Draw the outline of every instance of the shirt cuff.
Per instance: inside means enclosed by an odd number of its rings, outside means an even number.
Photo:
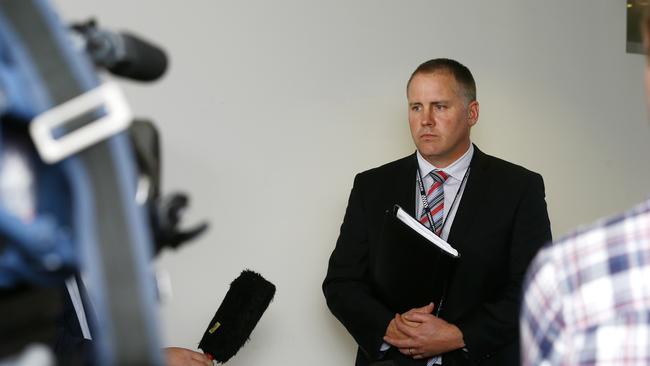
[[[388,350],[390,349],[391,345],[385,342],[381,345],[380,350],[380,352],[384,352],[384,353]]]

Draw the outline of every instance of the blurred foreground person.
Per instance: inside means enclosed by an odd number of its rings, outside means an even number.
[[[541,251],[531,266],[527,280],[521,320],[522,352],[522,365],[650,365],[650,199],[623,214],[604,220],[585,230],[574,233]],[[650,36],[650,20],[647,7],[641,26],[647,56]],[[650,56],[645,69],[645,83],[650,107]]]

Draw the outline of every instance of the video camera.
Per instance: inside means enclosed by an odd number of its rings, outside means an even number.
[[[63,301],[57,292],[72,275],[88,283],[96,317],[94,327],[102,330],[93,340],[97,348],[97,364],[161,364],[153,311],[156,293],[148,263],[153,253],[165,247],[174,248],[206,231],[207,222],[186,230],[181,229],[182,214],[190,202],[186,193],[161,194],[159,134],[153,123],[145,120],[134,120],[118,86],[100,79],[96,69],[106,69],[115,75],[141,81],[151,81],[163,76],[167,66],[167,56],[160,48],[131,34],[113,32],[99,28],[94,20],[69,26],[63,25],[47,0],[1,0],[0,5],[0,309],[10,317],[0,320],[0,359],[16,353],[28,342],[40,341],[49,344],[57,332],[52,316]]]

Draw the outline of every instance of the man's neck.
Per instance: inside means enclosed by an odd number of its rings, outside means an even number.
[[[442,169],[447,167],[453,164],[464,156],[467,152],[471,146],[471,142],[468,142],[464,148],[459,149],[449,156],[443,158],[434,156],[425,156],[420,151],[420,155],[428,162],[437,168]]]

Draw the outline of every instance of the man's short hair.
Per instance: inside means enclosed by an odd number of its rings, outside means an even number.
[[[455,78],[456,82],[460,85],[462,93],[468,103],[476,100],[476,84],[471,72],[468,68],[457,61],[451,59],[441,58],[437,58],[425,62],[418,66],[412,74],[407,83],[407,92],[410,84],[415,75],[420,74],[429,74],[441,71],[444,72],[448,72]]]

